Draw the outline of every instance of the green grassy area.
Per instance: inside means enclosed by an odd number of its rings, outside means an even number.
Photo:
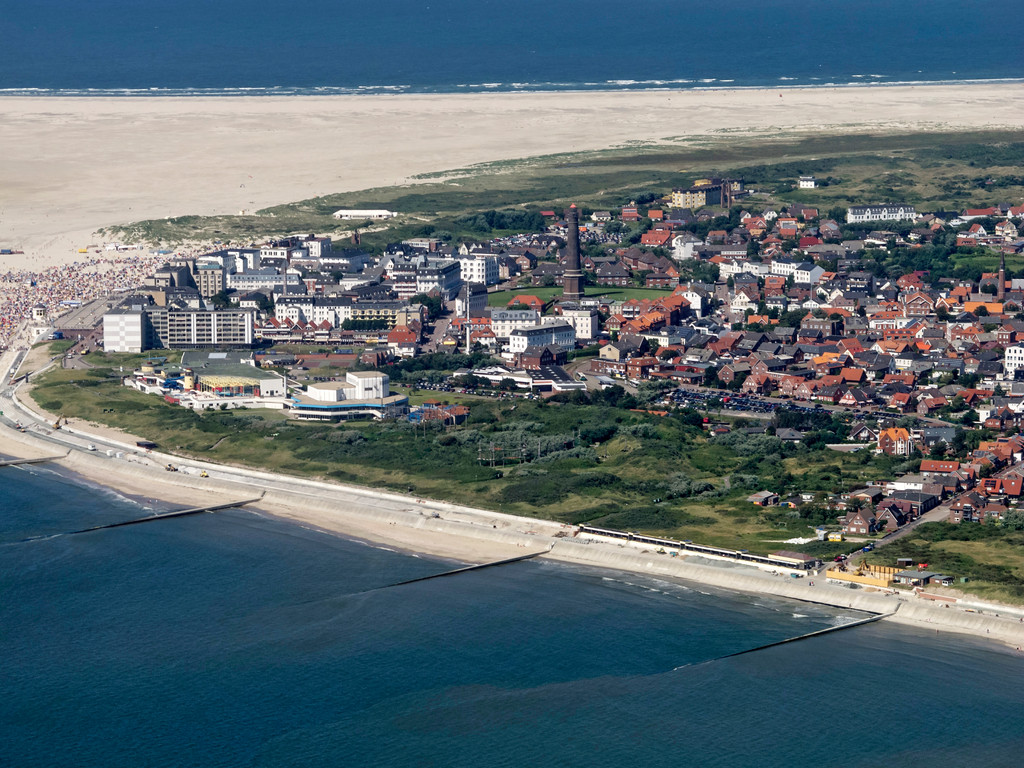
[[[612,301],[624,301],[630,299],[652,299],[663,298],[672,292],[667,290],[640,288],[622,288],[591,285],[587,285],[584,290],[585,295],[589,297],[604,297]],[[516,296],[521,295],[528,295],[535,296],[546,303],[561,295],[563,289],[557,285],[549,287],[530,287],[506,291],[493,292],[488,295],[488,306],[504,306]]]
[[[910,535],[866,555],[867,562],[880,565],[895,566],[897,558],[910,557],[917,563],[927,563],[930,571],[952,576],[958,580],[957,586],[983,598],[1016,602],[1024,601],[1024,531],[993,524],[982,525],[976,524],[924,523]],[[959,581],[963,578],[969,579],[965,584]]]
[[[289,422],[281,412],[260,410],[195,412],[121,386],[114,365],[139,361],[98,354],[94,361],[109,364],[89,370],[54,370],[40,377],[33,395],[42,408],[65,416],[111,425],[149,439],[183,456],[398,490],[518,514],[575,523],[585,522],[764,552],[801,547],[782,543],[786,538],[810,536],[813,526],[829,519],[819,506],[811,504],[798,509],[760,508],[745,501],[750,492],[767,488],[789,494],[799,491],[826,493],[852,487],[885,475],[890,466],[866,453],[854,459],[828,451],[794,447],[765,435],[748,436],[738,433],[709,441],[699,427],[700,415],[689,411],[666,417],[637,413],[604,400],[592,403],[507,400],[427,390],[412,393],[413,403],[433,399],[470,405],[470,421],[457,429],[396,423],[350,423],[334,425]],[[805,545],[818,555],[821,544]]]
[[[59,356],[65,354],[71,347],[75,345],[76,341],[71,339],[61,339],[50,342],[49,343],[48,349],[51,356]]]
[[[466,215],[493,209],[537,210],[574,203],[593,208],[616,208],[646,193],[665,194],[674,186],[688,186],[696,177],[725,174],[741,177],[775,201],[808,203],[822,208],[896,199],[934,209],[960,209],[969,204],[979,206],[1024,197],[1024,181],[1018,171],[1024,160],[1024,131],[977,131],[956,133],[863,134],[757,137],[689,137],[667,140],[666,145],[551,156],[488,164],[426,176],[421,184],[386,187],[320,197],[265,209],[252,216],[190,216],[137,222],[103,231],[106,235],[128,241],[171,244],[202,239],[244,243],[295,232],[323,232],[346,238],[354,228],[363,231],[363,245],[372,249],[409,236],[443,232],[457,240],[485,238],[504,233],[482,228]],[[339,225],[330,214],[340,207],[395,209],[403,215],[386,227],[368,232],[367,221]],[[813,174],[830,185],[811,191],[794,189],[798,175]]]
[[[472,405],[490,401],[494,398],[483,395],[466,394],[458,392],[448,392],[425,389],[419,389],[413,386],[401,384],[391,384],[391,394],[401,394],[407,396],[411,406],[421,405],[428,401],[440,402],[445,405],[454,404]]]

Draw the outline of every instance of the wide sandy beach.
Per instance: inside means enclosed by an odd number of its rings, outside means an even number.
[[[325,194],[406,183],[417,174],[449,170],[479,163],[557,153],[606,149],[637,142],[658,144],[819,133],[1020,128],[1024,122],[1024,83],[792,89],[297,97],[173,98],[4,97],[0,106],[0,247],[24,250],[24,255],[3,255],[0,270],[32,269],[73,262],[98,228],[137,220],[189,214],[231,214]]]
[[[141,219],[186,214],[233,213],[330,193],[409,182],[412,176],[485,162],[563,152],[597,150],[641,141],[656,144],[748,136],[773,137],[811,133],[1018,128],[1024,125],[1024,99],[1015,98],[1022,84],[777,90],[506,94],[208,99],[198,98],[4,98],[0,106],[0,247],[23,249],[25,254],[1,257],[0,273],[73,263],[98,227]],[[564,526],[358,489],[327,489],[251,471],[221,471],[211,466],[211,479],[165,473],[158,456],[130,462],[76,449],[60,464],[124,491],[187,503],[251,497],[254,486],[267,491],[259,508],[312,525],[409,549],[478,562],[552,547],[548,558],[677,577],[747,592],[764,592],[884,613],[897,607],[897,598],[818,585],[812,591],[801,581],[710,565],[688,557],[674,558],[566,538]],[[1024,623],[935,607],[916,601],[900,601],[897,621],[996,638],[1013,645],[1024,645]],[[54,447],[0,426],[0,453],[27,457],[52,454]],[[86,427],[78,442],[104,438]],[[41,430],[54,417],[42,415]]]

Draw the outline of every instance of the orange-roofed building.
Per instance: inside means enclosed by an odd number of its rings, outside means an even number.
[[[672,238],[672,232],[668,230],[651,230],[641,235],[641,244],[651,247],[664,247]]]
[[[990,398],[994,395],[994,390],[970,389],[964,389],[956,394],[963,399],[965,403],[969,406],[982,402]]]
[[[952,298],[959,299],[961,304],[965,300],[969,299],[971,292],[970,288],[963,286],[958,286],[949,292],[949,297]]]
[[[957,461],[950,461],[931,459],[923,459],[919,469],[920,473],[946,474],[958,471],[961,464]]]
[[[999,315],[1003,313],[1003,304],[1000,302],[985,302],[969,301],[964,303],[963,307],[964,311],[975,314],[982,306],[989,315]]]
[[[524,306],[528,308],[537,310],[539,312],[543,312],[545,304],[542,300],[535,296],[527,294],[522,294],[514,297],[507,303],[506,307],[512,307],[518,305]]]
[[[415,332],[407,326],[404,325],[400,326],[396,326],[388,333],[387,338],[388,344],[414,344],[418,342],[419,338]]]
[[[902,456],[906,456],[913,452],[914,448],[914,442],[907,429],[898,427],[894,427],[880,431],[878,439],[878,451],[887,455]]]
[[[852,367],[844,367],[839,374],[846,385],[863,383],[868,378],[864,369]]]

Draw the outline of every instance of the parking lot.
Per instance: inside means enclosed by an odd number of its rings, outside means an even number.
[[[667,394],[663,401],[665,404],[692,408],[698,410],[714,410],[733,411],[737,413],[760,414],[771,414],[778,410],[807,413],[822,413],[831,412],[856,418],[866,418],[872,415],[869,411],[851,410],[836,406],[828,407],[818,404],[808,404],[747,395],[737,395],[714,390],[703,390],[680,388]]]

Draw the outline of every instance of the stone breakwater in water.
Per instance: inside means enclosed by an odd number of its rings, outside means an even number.
[[[129,493],[197,506],[254,497],[254,491],[265,492],[256,509],[317,528],[410,550],[473,562],[504,559],[529,552],[545,551],[542,557],[555,561],[677,579],[718,589],[773,596],[874,613],[895,613],[888,621],[939,631],[964,633],[1024,648],[1024,624],[1020,618],[987,614],[942,607],[905,594],[892,594],[840,587],[809,578],[793,579],[786,574],[775,575],[747,566],[717,562],[694,556],[673,557],[612,542],[573,539],[574,529],[566,525],[368,489],[300,479],[194,461],[184,463],[209,470],[212,477],[165,472],[162,464],[180,458],[156,454],[133,456],[134,462],[75,449],[54,463],[92,481]],[[3,427],[0,431],[0,451],[11,455],[31,457],[55,454],[51,443]]]

